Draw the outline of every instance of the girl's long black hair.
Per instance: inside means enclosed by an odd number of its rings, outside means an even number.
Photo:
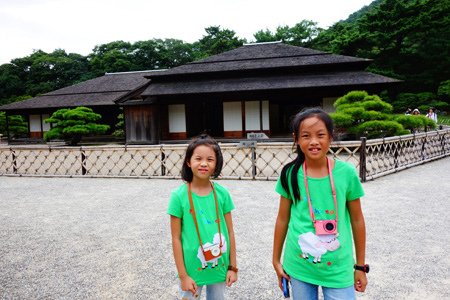
[[[297,157],[295,159],[284,166],[281,172],[280,178],[281,184],[286,193],[291,195],[294,205],[300,200],[300,189],[298,181],[298,173],[305,160],[305,156],[297,142],[300,135],[300,125],[306,118],[316,117],[324,122],[330,137],[333,137],[333,122],[330,116],[320,108],[306,108],[295,115],[291,122],[291,129],[294,139],[294,144],[296,148]],[[289,180],[291,184],[292,190],[291,192],[289,188]]]

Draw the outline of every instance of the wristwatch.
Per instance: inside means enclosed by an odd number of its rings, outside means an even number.
[[[231,265],[229,265],[228,268],[228,270],[230,270],[236,273],[238,272],[238,268],[235,267]]]
[[[355,270],[364,271],[362,272],[369,273],[369,271],[370,269],[368,264],[362,265],[364,266],[356,265],[355,263],[354,268]]]

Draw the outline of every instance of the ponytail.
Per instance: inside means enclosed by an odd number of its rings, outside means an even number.
[[[301,151],[299,146],[297,144],[296,149],[297,155],[296,159],[285,165],[281,171],[280,180],[282,187],[287,194],[291,195],[294,205],[300,200],[300,189],[298,181],[298,173],[301,167],[305,160],[304,153]],[[293,189],[289,189],[289,181],[292,188]]]

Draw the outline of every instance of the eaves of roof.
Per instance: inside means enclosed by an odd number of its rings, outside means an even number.
[[[9,110],[20,110],[44,108],[68,108],[82,106],[89,106],[89,107],[110,105],[111,106],[115,105],[114,101],[124,96],[130,92],[128,91],[121,91],[117,92],[110,92],[88,93],[78,94],[56,95],[44,95],[18,102],[11,103],[6,105],[0,106],[0,110],[8,111]]]
[[[210,94],[215,93],[260,91],[298,89],[329,87],[356,86],[364,86],[378,84],[388,84],[399,83],[399,80],[394,79],[364,71],[352,71],[348,72],[340,72],[316,73],[285,76],[280,75],[276,76],[252,77],[237,78],[217,79],[207,79],[187,81],[153,83],[148,86],[146,90],[142,93],[142,97],[198,94]]]

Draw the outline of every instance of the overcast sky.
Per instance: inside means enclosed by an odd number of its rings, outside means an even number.
[[[238,37],[253,41],[253,34],[262,29],[268,29],[274,32],[277,27],[285,25],[292,26],[304,19],[312,20],[324,29],[340,20],[345,19],[351,14],[374,0],[203,0],[23,0],[0,0],[0,64],[8,63],[12,59],[27,56],[39,49],[48,52],[58,49],[63,49],[68,53],[89,54],[95,46],[119,40],[133,43],[142,40],[174,38],[190,43],[201,39],[205,34],[204,28],[219,25],[223,28],[234,30]]]

